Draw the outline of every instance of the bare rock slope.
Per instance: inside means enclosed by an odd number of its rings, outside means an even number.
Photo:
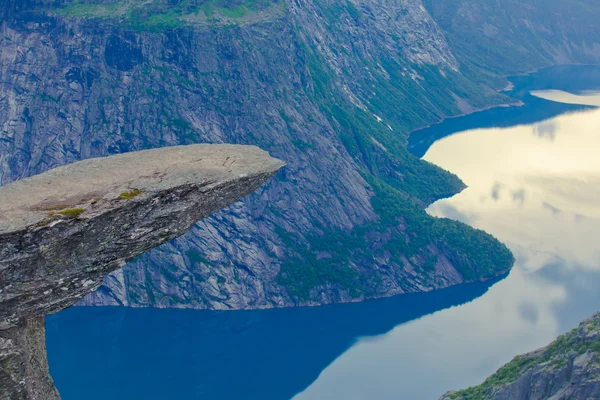
[[[144,252],[185,233],[198,221],[249,194],[273,175],[284,164],[256,147],[233,145],[190,145],[128,153],[105,158],[91,159],[51,170],[45,173],[0,188],[0,399],[59,399],[48,372],[45,349],[43,316],[67,308],[100,286],[105,276]]]
[[[561,336],[547,347],[516,357],[512,361],[501,368],[481,385],[461,391],[448,393],[439,400],[584,400],[600,398],[600,312],[582,322],[579,327]]]

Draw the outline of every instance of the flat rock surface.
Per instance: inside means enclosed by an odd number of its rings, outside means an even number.
[[[186,233],[195,223],[251,193],[270,178],[284,164],[256,147],[232,145],[190,145],[143,151],[83,161],[53,170],[0,188],[0,400],[60,400],[48,371],[44,335],[44,316],[67,308],[96,289],[107,275],[141,254]]]
[[[0,188],[0,329],[15,325],[20,318],[30,318],[55,312],[69,306],[99,286],[106,275],[146,251],[184,234],[198,221],[251,193],[285,164],[254,146],[228,145],[189,145],[149,150],[87,160],[54,169],[42,174],[16,182]]]
[[[93,204],[95,209],[103,202],[119,199],[121,195],[126,197],[139,196],[149,192],[157,192],[191,183],[202,185],[242,178],[251,174],[277,171],[284,163],[271,157],[267,153],[254,146],[230,145],[199,145],[179,146],[128,153],[102,158],[90,159],[54,169],[43,174],[28,178],[0,188],[0,234],[20,230],[46,220],[50,214],[56,214],[66,209],[85,208],[83,218],[88,211],[86,206]]]

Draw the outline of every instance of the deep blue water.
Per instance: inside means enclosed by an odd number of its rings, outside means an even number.
[[[466,303],[486,292],[491,283],[472,284],[427,294],[415,294],[354,304],[336,305],[322,307],[232,312],[166,309],[138,309],[115,307],[74,307],[47,318],[47,342],[51,373],[64,400],[85,399],[89,400],[240,399],[288,399],[309,386],[328,365],[356,342],[359,337],[383,335],[398,325],[441,309]]]
[[[529,90],[558,89],[574,93],[600,88],[600,67],[563,67],[543,70],[529,76],[514,78],[515,87],[510,94],[526,103],[522,107],[499,108],[449,120],[412,134],[409,146],[414,153],[458,174],[470,187],[461,194],[433,205],[430,214],[454,218],[491,232],[510,247],[518,261],[509,277],[485,284],[464,285],[432,293],[416,294],[361,303],[310,308],[229,312],[118,308],[72,308],[47,318],[47,342],[51,372],[64,400],[259,399],[437,399],[444,391],[475,385],[515,355],[542,346],[600,308],[600,258],[594,238],[600,236],[600,205],[596,206],[600,184],[600,166],[592,150],[600,147],[600,114],[590,106],[566,104],[530,96]],[[498,157],[478,156],[487,145],[497,148]]]

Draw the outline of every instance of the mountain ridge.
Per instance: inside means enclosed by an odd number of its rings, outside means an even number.
[[[422,209],[434,200],[454,194],[463,187],[458,178],[410,155],[404,148],[409,131],[470,109],[505,103],[510,100],[493,89],[503,77],[490,78],[474,67],[465,71],[464,60],[455,56],[444,32],[419,0],[376,3],[370,1],[340,2],[320,1],[286,1],[281,15],[247,23],[239,6],[259,14],[262,2],[173,2],[186,15],[197,7],[206,15],[209,3],[216,18],[224,14],[229,22],[198,27],[174,17],[159,0],[138,16],[133,10],[130,17],[113,19],[84,16],[69,7],[87,2],[51,2],[4,20],[2,27],[2,76],[11,107],[0,111],[2,126],[0,179],[3,183],[77,159],[168,145],[201,142],[224,142],[256,144],[287,161],[289,167],[263,190],[201,224],[189,235],[136,260],[133,267],[111,276],[100,290],[83,302],[89,304],[225,309],[278,307],[352,301],[444,287],[467,281],[488,279],[506,272],[513,263],[509,251],[486,234],[448,220],[433,220]],[[42,69],[49,77],[43,82],[37,76]],[[44,119],[46,131],[41,131],[40,118]]]

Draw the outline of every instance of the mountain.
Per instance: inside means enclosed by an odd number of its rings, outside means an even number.
[[[485,81],[496,81],[496,75],[514,75],[532,71],[548,65],[569,64],[597,64],[600,57],[600,45],[598,39],[600,28],[596,22],[597,17],[600,13],[600,2],[593,0],[529,0],[525,1],[513,0],[450,0],[446,1],[424,0],[425,5],[444,33],[456,57],[461,60],[462,70],[476,70],[481,71]]]
[[[545,52],[520,65],[514,60],[507,66],[497,63],[498,57],[518,57],[519,47],[502,56],[509,43],[536,43],[547,17],[559,25],[579,15],[577,6],[549,18],[541,1],[526,1],[536,22],[516,31],[524,20],[499,16],[493,31],[478,14],[465,13],[465,6],[476,3],[483,11],[504,15],[504,2],[448,2],[444,6],[418,0],[391,1],[265,0],[118,0],[40,1],[8,0],[0,28],[0,72],[3,100],[0,104],[0,184],[4,184],[76,160],[143,149],[189,143],[233,143],[257,145],[288,163],[286,169],[260,191],[196,226],[191,233],[141,257],[106,280],[104,285],[83,303],[221,309],[260,308],[345,302],[410,292],[427,291],[464,282],[489,279],[507,272],[514,261],[507,248],[485,233],[454,221],[429,217],[423,208],[435,200],[459,192],[464,186],[457,177],[411,155],[405,148],[408,134],[414,129],[478,109],[513,101],[497,91],[506,85],[505,75],[560,62],[598,62],[595,28],[559,31],[562,36],[543,35]],[[475,42],[488,47],[486,57],[471,53]],[[469,36],[458,33],[460,25]],[[496,34],[488,41],[485,32]]]
[[[451,392],[443,396],[440,400],[540,400],[545,399],[564,400],[568,399],[575,400],[594,399],[600,397],[600,383],[598,379],[600,372],[600,314],[596,314],[581,323],[579,327],[561,336],[547,347],[516,357],[512,361],[501,368],[481,385],[457,392]]]

